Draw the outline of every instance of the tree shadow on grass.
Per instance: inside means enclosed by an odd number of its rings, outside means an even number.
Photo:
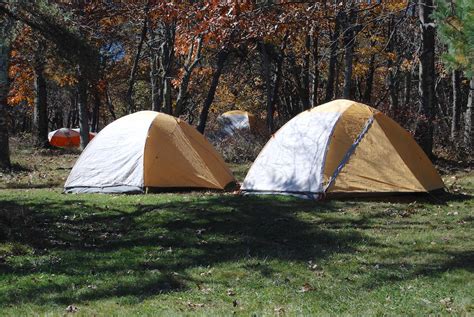
[[[359,229],[370,229],[376,219],[340,217],[335,204],[328,202],[317,203],[287,197],[259,196],[240,197],[221,195],[214,195],[188,201],[181,199],[143,204],[124,203],[129,207],[133,205],[131,212],[123,209],[119,203],[97,205],[86,198],[48,200],[39,202],[19,199],[0,202],[0,239],[14,243],[24,243],[33,249],[16,255],[4,254],[0,264],[0,273],[11,286],[0,295],[0,306],[24,302],[62,304],[111,298],[133,298],[142,300],[159,294],[184,290],[201,282],[189,273],[190,269],[211,267],[221,264],[243,262],[244,270],[259,272],[264,278],[273,278],[276,269],[263,263],[268,260],[302,263],[324,260],[336,254],[353,254],[361,243],[372,248],[385,247]],[[457,254],[454,259],[462,259],[454,263],[441,263],[435,267],[427,263],[425,271],[420,267],[400,279],[413,278],[414,274],[437,274],[453,265],[460,267],[469,267],[465,254]],[[392,276],[388,275],[380,279],[390,283]],[[39,279],[38,275],[48,277]]]
[[[434,205],[445,205],[452,202],[462,202],[474,199],[473,195],[458,193],[454,193],[442,190],[434,192],[428,193],[379,193],[359,194],[361,195],[353,194],[335,194],[328,196],[329,200],[336,199],[339,201],[350,201],[355,203],[360,202],[376,202],[408,204],[416,202],[419,203],[424,203]]]
[[[47,201],[41,203],[6,201],[0,203],[0,220],[9,231],[1,233],[4,240],[27,244],[34,249],[34,254],[25,254],[17,259],[13,256],[6,254],[4,263],[0,265],[0,272],[13,280],[27,278],[41,273],[55,274],[58,278],[38,283],[25,283],[23,288],[12,288],[0,297],[0,306],[20,302],[49,302],[67,304],[72,301],[93,300],[111,297],[134,296],[144,298],[164,292],[183,290],[189,283],[196,283],[186,271],[191,268],[211,266],[248,259],[274,259],[301,262],[323,259],[335,253],[352,253],[357,242],[368,239],[355,231],[338,232],[322,228],[299,218],[298,212],[305,211],[317,214],[323,214],[334,211],[331,205],[291,199],[276,199],[269,197],[209,196],[193,201],[177,201],[136,206],[134,212],[125,212],[117,208],[90,206],[85,200]],[[260,271],[268,276],[273,273],[271,269],[255,266],[247,269]],[[100,284],[95,288],[87,288],[88,284]]]

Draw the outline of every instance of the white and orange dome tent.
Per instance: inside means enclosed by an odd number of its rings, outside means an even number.
[[[257,118],[252,114],[246,111],[238,110],[232,110],[222,113],[217,119],[221,127],[221,132],[226,135],[232,135],[239,131],[249,131],[255,134],[259,129],[257,125]]]
[[[277,193],[316,198],[329,194],[381,193],[398,192],[426,192],[443,188],[444,184],[431,162],[409,133],[394,121],[379,111],[366,105],[348,100],[336,100],[301,113],[287,123],[270,139],[249,170],[242,187],[243,193]]]
[[[48,133],[48,139],[50,144],[57,147],[80,147],[80,134],[79,129],[62,128]],[[89,141],[97,134],[95,133],[89,132]]]
[[[152,111],[141,111],[121,118],[106,126],[87,146],[74,166],[65,184],[65,192],[70,193],[90,192],[113,193],[142,193],[147,188],[199,188],[222,189],[236,180],[222,158],[202,134],[182,120],[165,114]]]

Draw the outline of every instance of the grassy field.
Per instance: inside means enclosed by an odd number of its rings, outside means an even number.
[[[287,197],[241,197],[230,194],[202,192],[124,196],[108,195],[63,195],[61,187],[78,154],[61,151],[36,151],[15,145],[13,155],[15,170],[0,175],[0,315],[63,315],[68,313],[87,316],[98,315],[297,315],[470,315],[474,314],[474,207],[474,175],[468,168],[451,170],[444,178],[452,193],[434,196],[409,196],[379,200],[339,200],[316,202]],[[233,165],[236,174],[241,180],[249,165]]]

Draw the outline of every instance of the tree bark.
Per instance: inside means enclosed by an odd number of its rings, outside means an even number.
[[[171,91],[172,87],[171,82],[171,76],[172,66],[174,58],[174,48],[176,25],[173,23],[169,24],[165,24],[163,28],[164,39],[164,43],[162,45],[162,51],[160,57],[160,66],[162,70],[163,76],[163,104],[162,109],[164,113],[172,114],[172,108]]]
[[[334,30],[331,37],[330,53],[330,57],[328,69],[328,76],[326,89],[325,102],[331,101],[334,97],[334,89],[336,72],[337,56],[338,45],[340,29],[340,26],[342,15],[340,12],[336,14]]]
[[[343,97],[346,99],[352,99],[352,79],[353,67],[354,49],[355,37],[354,31],[355,11],[351,3],[351,6],[349,14],[345,15],[346,29],[344,35],[345,54],[344,57],[345,62],[344,77],[344,82]]]
[[[45,148],[49,147],[48,134],[48,120],[47,97],[47,92],[46,81],[44,75],[44,48],[42,43],[39,43],[38,50],[36,53],[34,65],[34,83],[35,93],[33,117],[33,126],[35,147]]]
[[[7,106],[7,97],[9,89],[8,67],[9,63],[9,57],[10,47],[6,32],[9,32],[2,27],[2,38],[0,38],[0,169],[5,169],[11,166],[10,158],[9,145],[8,124],[7,113],[8,104]]]
[[[469,89],[468,100],[464,118],[464,136],[463,138],[464,144],[466,148],[469,153],[472,152],[473,139],[472,126],[472,118],[473,114],[472,110],[474,101],[474,77],[472,77],[469,84]]]
[[[454,140],[455,142],[459,124],[460,100],[460,83],[461,85],[460,76],[460,72],[456,70],[453,70],[452,75],[452,105],[451,122],[450,137],[453,142]]]
[[[213,101],[218,84],[220,77],[224,67],[225,62],[230,52],[226,49],[221,49],[218,54],[217,59],[217,63],[216,68],[213,74],[211,84],[208,93],[204,102],[203,107],[201,112],[197,129],[200,133],[204,134],[205,128],[207,121],[209,109]]]
[[[307,103],[305,109],[309,109],[311,107],[310,96],[310,70],[311,36],[311,30],[305,34],[305,50],[303,56],[303,62],[301,76],[301,87],[305,100]]]
[[[266,116],[267,129],[271,135],[273,128],[273,111],[272,96],[273,90],[272,91],[271,68],[271,63],[269,55],[267,49],[266,45],[263,41],[259,43],[261,56],[262,56],[262,68],[265,85],[266,98],[266,102],[267,118]]]
[[[419,85],[420,105],[418,110],[420,116],[415,128],[415,134],[419,144],[428,156],[432,158],[433,140],[433,127],[434,109],[436,109],[435,84],[435,30],[433,20],[431,16],[434,7],[433,0],[419,0],[419,17],[420,21],[422,45],[421,49],[419,73]]]
[[[128,107],[128,113],[132,113],[135,111],[135,107],[133,99],[133,91],[136,75],[138,68],[139,62],[144,41],[145,40],[148,27],[147,26],[147,17],[145,16],[141,32],[139,41],[136,52],[131,71],[128,82],[128,87],[126,95],[126,99]]]
[[[199,62],[201,57],[202,40],[200,36],[197,41],[197,46],[196,53],[194,59],[192,59],[194,52],[194,43],[191,44],[188,54],[184,67],[184,73],[179,87],[177,99],[176,100],[175,111],[174,116],[180,116],[184,112],[185,104],[187,99],[188,91],[188,87],[192,72]]]
[[[159,55],[156,51],[152,49],[150,55],[150,79],[152,99],[152,110],[157,112],[161,111],[162,101],[163,96],[162,93],[162,87],[163,83],[162,79],[160,75],[159,66]],[[155,41],[155,36],[153,31],[152,41]]]
[[[94,106],[92,114],[92,119],[91,126],[90,128],[92,132],[97,132],[99,127],[99,117],[101,105],[101,100],[99,91],[96,89],[94,89]]]
[[[372,103],[371,102],[372,93],[374,76],[375,72],[375,54],[372,54],[369,63],[369,68],[363,97],[363,101],[368,104]]]
[[[109,92],[108,87],[106,87],[105,92],[106,103],[109,111],[114,121],[115,120],[117,119],[116,116],[114,109],[114,108]]]
[[[318,106],[318,99],[319,77],[319,55],[318,51],[319,47],[319,37],[318,32],[314,26],[311,30],[311,50],[313,71],[312,75],[311,90],[312,95],[311,96],[312,107]]]
[[[88,85],[87,78],[84,76],[80,66],[78,66],[78,84],[77,82],[78,98],[77,105],[79,118],[80,138],[80,148],[83,150],[87,145],[89,141],[89,128],[87,106],[87,87]]]
[[[405,106],[407,106],[410,104],[411,100],[412,82],[412,70],[408,71],[407,71],[405,75],[404,94],[405,97],[404,102]]]

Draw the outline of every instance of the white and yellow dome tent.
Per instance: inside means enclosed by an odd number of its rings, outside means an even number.
[[[233,110],[222,113],[217,119],[221,127],[221,133],[222,133],[228,136],[233,135],[240,131],[248,131],[254,133],[256,133],[258,130],[256,117],[252,114],[246,111],[238,110]]]
[[[327,194],[340,193],[348,193],[425,192],[443,188],[444,184],[431,162],[409,133],[394,121],[375,109],[363,104],[347,100],[336,100],[303,112],[284,125],[268,142],[251,167],[244,181],[242,188],[243,193],[257,193],[292,194],[316,199]]]
[[[222,189],[235,180],[231,172],[221,157],[203,135],[185,122],[177,118],[161,113],[150,111],[141,111],[121,118],[106,126],[89,144],[83,152],[74,166],[64,186],[67,193],[95,192],[108,193],[142,193],[147,188],[199,188]]]

